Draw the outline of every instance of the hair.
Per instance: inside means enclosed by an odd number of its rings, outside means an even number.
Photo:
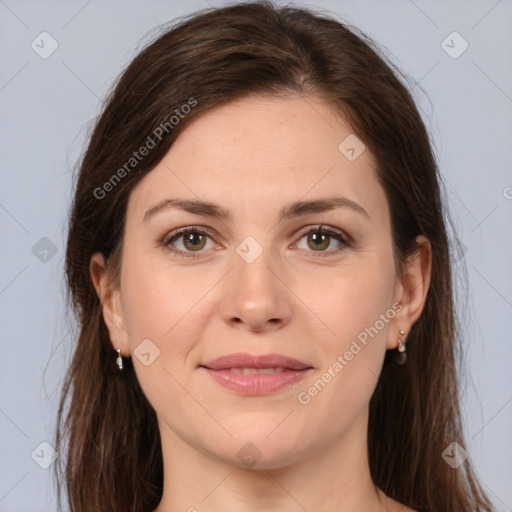
[[[96,251],[103,253],[112,276],[118,285],[127,203],[132,188],[160,162],[180,132],[195,118],[210,109],[250,95],[286,96],[292,94],[321,98],[341,114],[377,160],[377,177],[385,192],[390,209],[393,249],[397,271],[402,273],[408,257],[417,249],[416,236],[425,235],[432,247],[431,281],[423,312],[408,335],[407,364],[397,365],[390,350],[369,405],[368,450],[370,472],[375,485],[395,500],[420,512],[490,512],[491,504],[467,460],[455,471],[443,460],[442,453],[454,440],[464,447],[457,368],[462,342],[454,308],[454,283],[447,229],[448,215],[440,189],[442,182],[426,127],[400,71],[364,33],[328,15],[302,8],[278,7],[265,0],[203,10],[177,20],[142,49],[130,63],[110,90],[81,159],[69,221],[65,265],[68,304],[79,323],[78,340],[63,383],[58,412],[55,445],[65,459],[55,463],[59,509],[62,503],[61,486],[65,483],[71,512],[154,511],[163,493],[163,458],[156,415],[140,387],[130,358],[126,358],[124,372],[117,371],[115,355],[102,314],[102,307],[89,273],[90,258]],[[151,140],[156,143],[143,158],[132,160],[133,154]]]

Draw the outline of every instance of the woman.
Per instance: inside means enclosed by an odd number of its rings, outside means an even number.
[[[259,2],[206,10],[182,20],[146,47],[124,71],[98,120],[81,164],[69,226],[66,267],[70,296],[81,330],[63,390],[55,445],[68,457],[56,476],[65,481],[71,511],[278,511],[488,511],[492,508],[465,455],[455,368],[458,340],[454,315],[449,249],[438,172],[424,124],[397,70],[384,60],[368,38],[340,22],[300,9]]]

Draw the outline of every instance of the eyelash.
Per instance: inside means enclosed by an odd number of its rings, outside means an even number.
[[[210,229],[199,227],[187,227],[177,229],[171,233],[171,238],[167,235],[160,241],[160,245],[172,252],[174,256],[185,258],[198,258],[201,251],[187,251],[177,250],[172,247],[172,243],[184,235],[192,233],[205,235],[213,239],[214,233]],[[317,233],[323,235],[327,235],[331,238],[333,238],[341,243],[340,247],[334,250],[328,251],[305,251],[315,253],[315,255],[310,257],[327,257],[338,253],[351,246],[351,243],[346,235],[341,232],[322,225],[318,225],[302,231],[299,236],[299,241],[304,237],[312,233]]]

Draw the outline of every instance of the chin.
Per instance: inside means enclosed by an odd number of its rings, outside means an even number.
[[[295,463],[306,455],[304,451],[304,440],[295,442],[290,437],[285,435],[277,436],[271,440],[272,434],[268,435],[269,430],[264,434],[252,435],[247,432],[230,440],[229,446],[224,446],[222,450],[209,451],[227,463],[238,467],[242,469],[255,470],[253,471],[284,468]]]

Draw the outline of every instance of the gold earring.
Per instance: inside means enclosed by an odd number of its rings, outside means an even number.
[[[400,338],[398,341],[398,346],[397,348],[398,352],[395,356],[395,361],[399,364],[403,364],[405,363],[407,358],[406,349],[406,344],[405,346],[406,340],[402,339],[405,334],[404,330],[400,330]]]
[[[118,367],[118,368],[121,372],[123,369],[123,361],[122,357],[120,353],[121,349],[117,349],[118,355],[117,359],[116,360]]]

